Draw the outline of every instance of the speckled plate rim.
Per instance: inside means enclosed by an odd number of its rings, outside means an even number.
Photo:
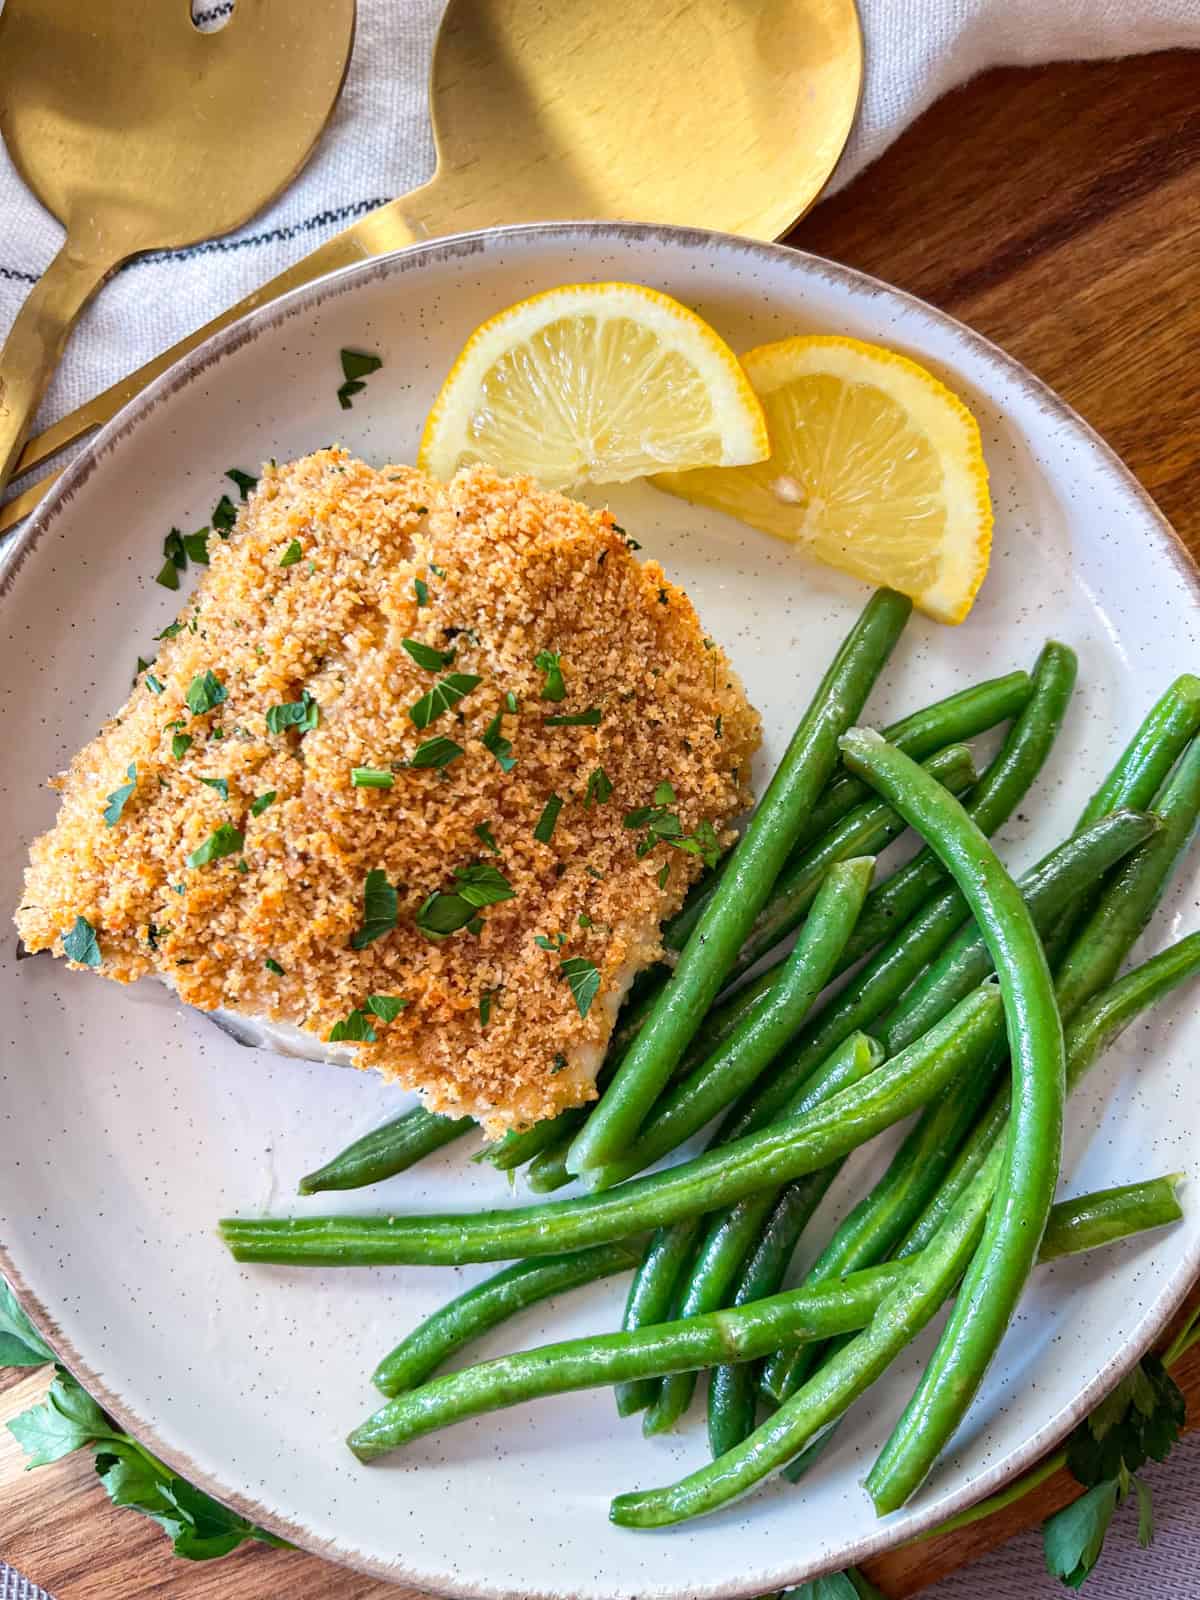
[[[0,554],[0,600],[6,596],[26,556],[49,531],[106,456],[163,403],[229,355],[274,328],[366,283],[420,268],[426,262],[480,255],[513,241],[621,243],[633,239],[701,249],[715,244],[779,264],[784,263],[856,292],[889,299],[941,325],[971,355],[1026,391],[1041,409],[1072,430],[1093,452],[1099,468],[1137,501],[1200,606],[1200,573],[1179,537],[1146,490],[1092,426],[1047,385],[997,345],[947,313],[868,274],[791,247],[708,230],[648,224],[579,221],[498,227],[418,244],[341,269],[285,295],[217,333],[165,372],[106,424],[76,458]],[[676,1600],[736,1600],[787,1587],[913,1541],[992,1494],[1040,1460],[1120,1381],[1168,1324],[1200,1274],[1200,1236],[1190,1252],[1163,1283],[1119,1353],[1056,1414],[1008,1456],[923,1511],[901,1513],[903,1526],[885,1518],[816,1569],[766,1571],[745,1585],[691,1586]],[[429,1591],[470,1600],[570,1600],[564,1593],[463,1583],[452,1573],[432,1578],[321,1538],[227,1486],[162,1437],[157,1425],[131,1408],[97,1376],[28,1285],[5,1243],[0,1239],[0,1266],[21,1304],[65,1365],[120,1424],[171,1466],[223,1504],[313,1555],[393,1583],[414,1582]]]

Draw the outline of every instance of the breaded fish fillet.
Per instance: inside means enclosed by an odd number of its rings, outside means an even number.
[[[158,973],[187,1004],[303,1033],[319,1051],[372,1067],[418,1091],[431,1109],[475,1116],[493,1136],[588,1100],[620,1000],[634,975],[660,953],[658,931],[749,797],[745,775],[761,729],[722,650],[704,635],[692,605],[653,562],[640,563],[609,515],[478,468],[441,487],[405,466],[376,470],[334,449],[266,470],[227,541],[211,537],[211,565],[125,705],[55,783],[63,795],[56,826],[33,844],[17,926],[27,948],[65,954],[122,983]]]

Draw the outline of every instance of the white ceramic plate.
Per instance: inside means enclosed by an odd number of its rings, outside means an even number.
[[[961,1508],[1053,1444],[1137,1356],[1177,1303],[1200,1265],[1200,1206],[1169,1233],[1041,1271],[955,1446],[910,1508],[878,1523],[859,1484],[928,1354],[932,1331],[868,1397],[802,1489],[776,1482],[727,1512],[666,1534],[616,1530],[606,1518],[614,1491],[671,1480],[706,1458],[701,1417],[673,1437],[646,1442],[604,1391],[542,1402],[433,1436],[368,1469],[350,1458],[341,1438],[374,1404],[367,1374],[413,1323],[487,1269],[312,1272],[235,1267],[212,1230],[226,1212],[444,1209],[505,1202],[504,1180],[465,1161],[461,1144],[374,1192],[297,1201],[295,1178],[398,1108],[396,1094],[366,1076],[242,1051],[202,1019],[40,959],[16,965],[11,934],[0,953],[0,1226],[6,1268],[77,1374],[137,1434],[212,1492],[311,1549],[388,1577],[459,1595],[572,1595],[582,1600],[751,1595],[866,1555]],[[1051,632],[1079,650],[1082,678],[1065,732],[1035,792],[1002,837],[1006,856],[1022,867],[1069,829],[1087,793],[1161,687],[1197,661],[1195,576],[1153,505],[1089,429],[1021,368],[957,323],[877,282],[789,250],[685,231],[559,224],[498,232],[422,247],[342,273],[246,320],[176,367],[103,431],[4,558],[0,618],[0,726],[3,730],[0,904],[15,906],[27,840],[51,822],[56,800],[43,786],[125,695],[135,665],[178,602],[153,582],[166,529],[204,524],[231,468],[292,456],[338,438],[373,462],[412,461],[425,409],[467,332],[508,302],[564,281],[620,277],[655,285],[694,306],[739,348],[803,330],[855,334],[915,354],[964,394],[983,423],[998,516],[994,567],[968,625],[952,631],[915,618],[870,709],[883,718],[990,674],[1029,664]],[[727,644],[767,725],[766,771],[865,594],[731,521],[636,486],[611,497],[619,518],[694,596],[709,629]],[[1200,1022],[1186,997],[1130,1033],[1090,1080],[1069,1113],[1065,1192],[1194,1167],[1200,1112],[1193,1081]],[[472,1356],[618,1325],[624,1286],[612,1281],[540,1308],[501,1330]],[[385,363],[348,413],[336,401],[341,346],[379,350]],[[1149,949],[1198,925],[1192,866],[1153,924]],[[816,1241],[880,1155],[862,1157],[811,1234]]]

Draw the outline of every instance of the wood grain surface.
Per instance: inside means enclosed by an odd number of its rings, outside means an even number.
[[[1119,62],[991,73],[938,104],[848,190],[816,208],[788,242],[874,273],[954,314],[1002,345],[1050,384],[1105,436],[1155,497],[1194,556],[1200,556],[1200,360],[1200,102],[1198,57],[1172,53]],[[0,1428],[0,1554],[62,1600],[217,1600],[327,1600],[418,1600],[416,1592],[339,1570],[305,1554],[251,1547],[223,1561],[198,1566],[173,1560],[163,1536],[144,1517],[111,1508],[85,1456],[26,1474],[12,1436]],[[899,1600],[1043,1518],[1077,1492],[1062,1474],[1010,1510],[961,1532],[894,1551],[867,1569],[886,1594]],[[0,1422],[35,1400],[47,1379],[0,1372]],[[1200,1420],[1200,1347],[1180,1369],[1196,1420]]]

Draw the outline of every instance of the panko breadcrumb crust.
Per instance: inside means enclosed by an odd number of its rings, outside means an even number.
[[[475,467],[438,486],[408,467],[372,468],[336,448],[264,472],[228,539],[210,538],[211,565],[125,705],[61,776],[57,824],[33,844],[17,926],[27,948],[63,954],[62,937],[81,915],[97,930],[102,975],[123,982],[160,972],[187,1004],[296,1023],[321,1038],[372,994],[409,1001],[392,1022],[370,1019],[378,1040],[356,1046],[354,1059],[418,1091],[432,1110],[476,1116],[493,1136],[588,1099],[621,994],[633,974],[660,954],[659,923],[679,907],[701,861],[663,842],[638,859],[639,833],[622,822],[669,780],[685,832],[707,819],[728,843],[728,823],[750,800],[745,777],[761,728],[722,650],[704,636],[693,606],[654,561],[639,562],[608,514]],[[431,892],[453,890],[452,870],[485,860],[499,867],[515,895],[482,911],[482,928],[431,941],[413,919]],[[448,671],[479,676],[478,687],[422,731],[407,713],[443,674],[420,668],[400,644],[407,637],[456,654]],[[349,941],[363,921],[365,876],[377,868],[400,890],[396,928],[357,951]],[[268,731],[267,711],[310,692],[321,709],[315,730]],[[576,955],[596,965],[598,994],[582,1018],[560,964]],[[457,741],[465,753],[441,771],[406,767],[418,744],[439,734]],[[184,859],[225,823],[245,835],[237,853],[190,869]],[[212,671],[227,698],[197,715],[185,703],[190,684]],[[566,699],[546,701],[538,651],[559,652]],[[516,764],[507,773],[481,738],[498,712]],[[112,827],[102,813],[133,764],[137,786]],[[352,787],[351,768],[394,769],[392,789]],[[548,844],[533,835],[551,794],[564,801]],[[607,803],[587,803],[588,776],[601,767],[614,787]],[[547,726],[548,716],[601,710],[598,726]],[[483,824],[500,850],[493,856],[475,830]],[[277,798],[254,816],[251,803],[272,790]],[[192,741],[176,760],[171,745],[177,733]],[[294,539],[301,559],[280,565]],[[200,779],[223,779],[229,797]]]

